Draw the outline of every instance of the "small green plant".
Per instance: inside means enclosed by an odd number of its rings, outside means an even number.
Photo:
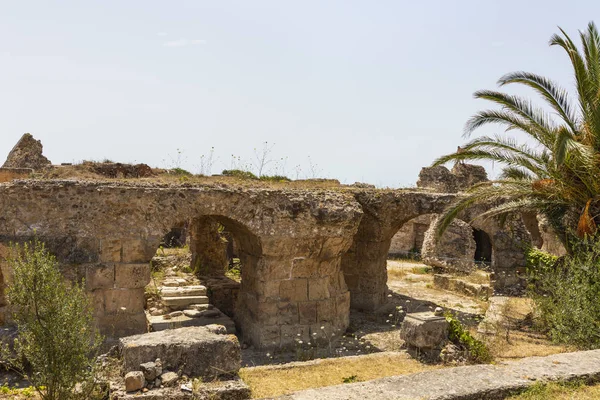
[[[223,170],[221,175],[235,177],[240,179],[249,180],[257,180],[259,179],[256,175],[249,171],[237,169],[233,169],[229,170]]]
[[[173,168],[169,171],[173,174],[180,177],[190,177],[194,175],[190,172],[182,168],[176,167],[177,168]]]
[[[56,259],[46,249],[43,243],[37,240],[33,242],[12,246],[8,262],[14,273],[14,278],[7,291],[8,299],[13,309],[13,317],[18,329],[18,335],[14,343],[14,353],[10,352],[7,346],[3,346],[1,359],[6,360],[31,383],[43,400],[88,399],[95,386],[94,377],[96,366],[93,357],[102,341],[93,324],[93,310],[91,302],[82,285],[66,282],[59,270]]]
[[[357,375],[352,375],[348,377],[343,377],[342,380],[343,383],[351,383],[358,382],[358,378]]]
[[[455,344],[455,345],[463,347],[466,351],[468,361],[475,363],[487,363],[492,361],[492,356],[489,350],[485,344],[472,336],[470,332],[464,328],[461,322],[451,313],[447,311],[445,317],[449,324],[449,340]]]
[[[263,175],[258,178],[262,181],[277,182],[289,182],[292,180],[291,179],[285,176],[279,175]]]
[[[531,269],[535,269],[540,267],[545,268],[553,266],[557,261],[558,257],[540,250],[536,248],[532,247],[532,248],[527,249],[525,253],[526,257],[526,264],[527,268]]]

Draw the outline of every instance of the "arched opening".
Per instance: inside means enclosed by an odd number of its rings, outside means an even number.
[[[473,237],[475,241],[475,247],[474,259],[475,263],[487,265],[491,264],[492,258],[492,243],[490,238],[488,234],[482,230],[477,229],[473,228]]]
[[[228,217],[217,215],[202,215],[177,224],[166,233],[152,262],[153,277],[146,291],[147,310],[152,331],[188,326],[201,326],[211,324],[220,324],[225,326],[231,334],[236,331],[232,318],[246,315],[245,302],[238,299],[243,284],[246,291],[253,293],[256,280],[256,267],[262,254],[261,246],[257,237],[245,225]],[[237,269],[237,276],[229,273],[234,265]]]
[[[181,248],[186,246],[188,238],[188,228],[187,223],[183,223],[179,226],[173,227],[163,238],[160,245],[165,248]]]
[[[402,225],[392,238],[388,254],[389,258],[418,258],[420,257],[426,233],[431,223],[433,214],[424,214],[408,221]]]

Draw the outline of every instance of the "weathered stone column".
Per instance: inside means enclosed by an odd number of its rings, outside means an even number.
[[[99,262],[83,265],[86,281],[86,287],[93,300],[95,316],[100,332],[108,338],[114,338],[147,332],[146,317],[144,311],[144,288],[150,281],[150,262],[160,242],[160,236],[149,238],[103,238],[99,240],[100,245]]]
[[[244,339],[260,348],[293,347],[297,340],[309,341],[314,340],[325,341],[333,335],[338,336],[344,333],[349,323],[350,294],[345,283],[341,268],[341,255],[350,245],[351,237],[310,238],[278,237],[261,238],[263,256],[255,261],[256,268],[249,268],[248,262],[243,261],[242,274],[242,282],[235,319],[242,328]]]

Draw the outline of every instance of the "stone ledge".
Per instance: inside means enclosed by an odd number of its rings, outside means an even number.
[[[365,382],[332,386],[323,388],[301,391],[277,398],[281,400],[363,400],[367,398],[376,398],[380,400],[415,400],[419,399],[436,400],[461,400],[502,399],[508,395],[524,390],[538,382],[565,381],[580,379],[591,381],[600,380],[600,349],[591,351],[557,354],[544,357],[530,357],[518,361],[502,363],[497,365],[479,365],[449,368],[407,375],[384,378]]]
[[[436,288],[447,290],[460,293],[470,297],[487,300],[493,295],[494,289],[489,285],[472,283],[462,279],[459,277],[446,274],[435,274],[433,278],[433,283]]]

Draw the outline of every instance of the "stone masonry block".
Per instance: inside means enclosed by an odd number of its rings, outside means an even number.
[[[258,307],[257,312],[257,319],[259,323],[267,325],[274,325],[277,323],[278,313],[278,306],[277,302],[271,302],[259,302],[257,306]]]
[[[263,296],[268,300],[278,300],[280,297],[280,281],[274,280],[276,281],[268,281],[260,282],[260,286],[262,286]]]
[[[144,288],[150,281],[151,276],[150,265],[148,262],[143,264],[119,264],[115,265],[115,286],[118,288]]]
[[[149,263],[157,250],[148,241],[141,239],[124,239],[123,242],[122,261],[126,263]]]
[[[281,281],[280,286],[280,298],[289,300],[295,302],[308,301],[308,296],[307,279],[293,279],[289,280]]]
[[[317,277],[320,275],[318,262],[304,257],[297,257],[292,260],[292,276],[295,278],[306,278]]]
[[[330,299],[326,300],[322,300],[317,302],[317,312],[318,322],[328,322],[333,321],[336,317],[336,308],[335,299]]]
[[[401,337],[409,346],[421,349],[439,349],[445,344],[448,338],[448,323],[444,317],[439,317],[430,312],[424,312],[407,315],[402,324],[401,331]]]
[[[121,240],[117,239],[105,239],[101,240],[100,249],[100,261],[109,263],[114,262],[121,262],[121,257],[122,247]]]
[[[297,303],[279,302],[278,304],[277,325],[292,325],[298,323],[298,307]]]
[[[317,300],[326,299],[330,297],[329,288],[329,278],[318,278],[314,279],[308,279],[308,289],[309,300]]]
[[[299,316],[299,323],[305,325],[315,324],[317,320],[317,302],[303,302],[298,304]]]
[[[164,370],[177,371],[181,369],[181,373],[194,377],[200,377],[211,380],[220,375],[237,373],[241,365],[240,345],[235,335],[220,334],[210,327],[189,327],[150,333],[122,338],[119,342],[119,346],[123,359],[125,372],[138,370],[141,364],[160,358]]]
[[[115,269],[114,264],[99,264],[97,265],[90,265],[85,267],[85,279],[86,287],[88,290],[113,288],[114,284],[115,276]]]
[[[105,315],[96,319],[100,334],[112,338],[128,336],[147,332],[147,321],[145,312],[142,311],[134,314],[121,314]]]
[[[105,306],[104,289],[98,289],[87,292],[93,307],[93,313],[95,317],[102,316],[105,314]]]
[[[259,326],[255,325],[253,328],[254,333],[253,336],[252,341],[257,347],[262,348],[276,348],[280,346],[281,342],[281,327],[277,325],[263,326]]]
[[[108,314],[133,314],[143,312],[145,299],[144,298],[144,291],[143,287],[138,289],[110,289],[104,290],[105,312]]]

